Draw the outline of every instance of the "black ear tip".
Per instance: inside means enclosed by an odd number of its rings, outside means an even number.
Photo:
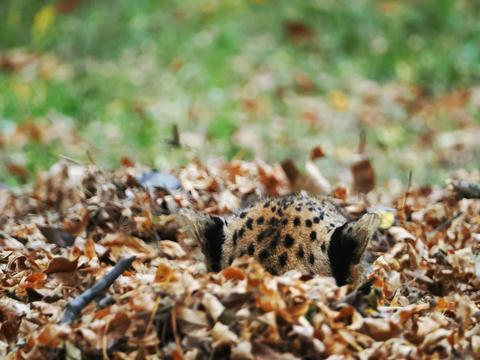
[[[338,285],[343,285],[347,283],[349,279],[352,266],[359,264],[369,242],[378,226],[378,219],[377,215],[371,214],[366,214],[356,221],[348,222],[337,228],[332,235],[329,247],[328,252],[332,273],[336,280]]]

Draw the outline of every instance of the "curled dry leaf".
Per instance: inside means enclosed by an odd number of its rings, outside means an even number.
[[[355,191],[366,194],[375,188],[375,173],[373,168],[369,159],[364,159],[355,163],[351,166],[351,170],[353,177],[353,186]]]
[[[195,209],[198,214],[225,212],[265,194],[282,194],[304,187],[320,192],[316,171],[300,172],[295,165],[284,167],[293,189],[288,189],[286,178],[279,166],[237,160],[229,163],[216,161],[206,164],[197,161],[171,172],[182,182],[182,189],[171,193],[161,189],[147,190],[135,179],[149,170],[136,165],[122,168],[114,172],[100,171],[96,167],[60,164],[40,176],[32,192],[19,196],[7,189],[2,190],[1,211],[8,215],[0,219],[0,300],[0,356],[12,353],[17,358],[41,358],[59,351],[73,357],[95,358],[101,354],[121,358],[207,358],[224,354],[235,359],[308,358],[452,358],[461,354],[467,358],[478,358],[480,354],[480,328],[477,323],[480,303],[476,291],[480,286],[479,273],[480,205],[476,199],[457,199],[446,189],[433,187],[411,188],[406,199],[403,195],[396,199],[372,187],[369,165],[363,190],[375,192],[367,196],[351,197],[351,189],[338,187],[334,192],[347,218],[355,218],[377,206],[375,198],[390,206],[405,203],[405,210],[393,225],[390,218],[370,243],[365,259],[372,283],[368,292],[348,286],[337,287],[333,278],[289,273],[273,276],[247,256],[237,259],[219,274],[207,273],[194,238],[186,237],[184,226],[171,219],[179,208]],[[95,280],[101,278],[123,254],[138,254],[138,261],[109,287],[105,298],[84,308],[72,328],[59,326],[67,302],[89,288]],[[49,224],[43,235],[39,236],[36,224]],[[464,180],[477,184],[480,179],[475,175]],[[87,212],[88,226],[83,225]]]
[[[213,328],[211,332],[212,337],[214,341],[213,344],[214,348],[221,345],[229,344],[233,344],[237,343],[238,339],[237,335],[231,331],[230,331],[228,327],[220,322],[217,322]]]
[[[155,280],[154,278],[155,283],[164,284],[165,284],[169,283],[175,279],[175,277],[174,272],[172,268],[166,264],[162,263],[157,268],[155,275]]]
[[[170,258],[181,258],[185,256],[186,254],[182,247],[176,242],[175,242],[168,240],[164,240],[159,242],[158,247],[159,245],[159,251],[161,255],[166,256]]]
[[[222,269],[222,274],[228,281],[228,279],[237,280],[243,280],[245,277],[244,273],[241,269],[234,267],[228,267],[223,270]]]
[[[42,234],[49,242],[57,245],[61,247],[68,247],[73,245],[75,238],[75,236],[65,231],[58,228],[51,227],[45,226],[37,226]]]
[[[72,272],[76,270],[77,269],[78,261],[78,257],[73,260],[69,260],[68,258],[60,257],[56,257],[51,260],[51,261],[45,271],[46,274],[50,274],[64,272]]]
[[[312,160],[313,161],[323,157],[326,155],[324,151],[320,146],[317,146],[313,148],[310,153],[310,160]]]
[[[212,318],[216,322],[220,316],[221,316],[225,309],[225,308],[221,302],[219,301],[217,297],[209,293],[207,293],[203,296],[202,303],[203,305],[206,309],[208,313]]]

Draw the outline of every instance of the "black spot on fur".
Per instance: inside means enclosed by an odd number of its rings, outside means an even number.
[[[265,201],[264,208],[268,208],[269,207],[271,202],[269,201],[267,201],[266,203]]]
[[[257,241],[261,242],[266,236],[267,235],[267,231],[264,231],[260,232],[257,236]]]
[[[269,245],[270,249],[274,250],[278,245],[279,239],[278,235],[276,234],[273,238]]]
[[[276,224],[277,223],[277,219],[275,217],[271,217],[269,221],[270,225],[272,225],[272,226]]]
[[[265,266],[265,270],[268,272],[273,275],[278,275],[278,273],[275,268],[271,266],[267,266],[266,268]]]
[[[309,261],[311,265],[314,265],[315,261],[315,258],[312,252],[309,256]]]
[[[324,211],[320,212],[319,216],[320,220],[323,220],[324,218],[324,212],[322,212]]]
[[[301,207],[297,207],[294,209],[298,212],[302,211],[301,210]]]
[[[285,247],[289,248],[293,245],[295,240],[294,239],[291,235],[287,234],[285,237],[284,242]]]
[[[296,254],[298,258],[303,259],[305,254],[302,245],[300,245],[298,249]]]
[[[321,246],[321,251],[324,252],[326,251],[326,247],[325,243],[322,243]]]
[[[318,217],[314,217],[313,220],[314,223],[318,224],[320,222],[320,218]]]
[[[277,213],[279,216],[283,216],[284,214],[281,208],[278,208]]]
[[[236,247],[238,235],[237,230],[235,230],[232,237],[234,247],[235,245]]]
[[[305,225],[308,227],[312,227],[312,221],[310,219],[306,219],[308,220],[305,220]]]
[[[243,237],[245,230],[243,227],[239,230],[238,235],[238,237],[241,238]]]
[[[310,207],[307,209],[311,212],[313,212],[315,210],[314,207]]]
[[[232,254],[229,259],[229,265],[233,263],[234,257]]]
[[[314,231],[313,230],[310,234],[310,237],[311,241],[315,241],[317,238],[317,233]]]
[[[255,248],[253,243],[250,243],[249,247],[248,245],[248,254],[251,256],[253,256],[255,251]]]
[[[260,225],[264,223],[264,218],[263,216],[259,216],[261,217],[257,218],[256,222]]]
[[[288,218],[284,218],[282,222],[283,225],[287,225],[288,223]]]
[[[294,226],[299,226],[301,221],[300,222],[300,218],[299,217],[295,217],[293,224],[294,222]]]
[[[246,222],[246,224],[247,228],[251,230],[253,229],[252,224],[253,226],[253,220],[252,218],[248,218]]]
[[[287,252],[282,253],[279,257],[279,262],[282,267],[284,267],[286,264],[288,260],[288,256]]]
[[[241,219],[245,218],[246,214],[246,212],[242,212],[239,216],[241,217],[239,218],[243,218]]]
[[[271,211],[274,212],[278,209],[277,208],[276,206],[272,206]]]
[[[269,257],[269,253],[268,250],[264,249],[259,253],[259,257],[261,260],[265,260]]]

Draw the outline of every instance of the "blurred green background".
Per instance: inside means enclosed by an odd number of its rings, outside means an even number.
[[[38,170],[46,168],[63,157],[111,168],[133,161],[160,168],[182,165],[196,157],[204,159],[216,156],[249,160],[258,157],[273,163],[291,157],[302,166],[314,146],[321,146],[327,157],[316,161],[326,176],[341,181],[342,173],[357,156],[359,145],[370,158],[380,179],[405,178],[411,169],[417,182],[440,183],[453,169],[478,169],[479,156],[478,139],[480,92],[476,86],[480,79],[480,1],[454,0],[425,1],[325,0],[298,1],[284,0],[208,0],[118,1],[60,0],[54,1],[2,0],[0,5],[0,183],[11,185],[31,181]],[[181,146],[175,146],[173,126],[178,128]]]

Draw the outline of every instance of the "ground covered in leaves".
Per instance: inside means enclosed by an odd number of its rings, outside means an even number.
[[[480,268],[477,254],[480,240],[480,200],[461,199],[449,187],[371,190],[371,170],[365,160],[352,168],[354,182],[350,188],[335,187],[320,179],[318,170],[310,162],[304,175],[291,162],[273,166],[262,163],[212,161],[207,164],[198,162],[174,171],[169,175],[138,167],[126,166],[112,173],[90,166],[61,163],[40,175],[31,189],[0,189],[0,356],[14,359],[70,358],[156,359],[160,358],[187,359],[231,358],[236,359],[352,358],[369,359],[392,358],[480,358]],[[283,194],[301,189],[317,194],[327,192],[334,196],[347,215],[352,218],[375,206],[388,206],[395,209],[395,222],[383,224],[370,248],[372,271],[370,284],[355,292],[347,286],[337,287],[332,278],[310,277],[293,272],[273,277],[246,256],[219,273],[206,273],[199,247],[177,225],[174,214],[180,207],[192,207],[208,213],[230,213],[255,198]],[[121,257],[135,255],[136,259],[106,292],[85,307],[77,320],[70,325],[60,323],[67,303],[104,276]],[[480,173],[460,174],[465,180],[479,182]],[[360,196],[354,194],[354,189],[370,193]]]

